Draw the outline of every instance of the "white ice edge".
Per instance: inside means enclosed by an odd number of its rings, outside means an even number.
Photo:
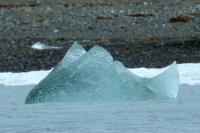
[[[51,46],[50,46],[40,42],[37,42],[31,46],[31,48],[39,50],[52,49],[60,49],[63,47]]]
[[[0,73],[0,84],[2,84],[6,86],[11,86],[30,85],[34,85],[39,83],[42,79],[48,75],[48,74],[52,69],[50,70],[34,71],[17,73],[13,73],[9,72],[5,73]],[[183,84],[193,85],[200,84],[200,63],[188,63],[186,64],[178,64],[178,66],[180,77],[180,83]],[[154,68],[149,68],[151,69],[143,68],[128,68],[128,70],[142,77],[152,77],[160,73],[166,69],[167,68],[160,68],[162,69]]]

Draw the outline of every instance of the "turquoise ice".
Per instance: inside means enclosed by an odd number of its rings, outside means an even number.
[[[55,102],[63,101],[66,102],[84,101],[123,100],[133,100],[156,99],[174,99],[177,97],[179,86],[179,76],[176,63],[174,63],[166,70],[162,73],[152,78],[142,78],[128,71],[126,67],[122,63],[118,61],[114,61],[111,55],[106,50],[99,46],[95,46],[87,52],[85,50],[81,45],[75,43],[68,51],[65,56],[49,75],[33,88],[26,98],[25,103]]]

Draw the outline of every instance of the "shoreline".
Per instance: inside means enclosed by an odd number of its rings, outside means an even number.
[[[191,44],[190,43],[176,44],[148,44],[120,45],[107,45],[102,43],[98,43],[103,47],[110,52],[114,59],[122,62],[126,67],[133,68],[145,67],[150,68],[161,68],[167,66],[175,61],[179,64],[184,63],[200,63],[200,42]],[[21,46],[11,45],[7,47],[1,47],[0,50],[4,52],[0,54],[0,72],[23,72],[41,70],[46,70],[50,69],[56,65],[63,57],[72,43],[61,45],[52,45],[55,46],[61,46],[61,49],[51,49],[39,50],[31,48],[32,45],[23,45]],[[87,50],[93,46],[92,43],[87,44],[83,43],[82,46],[87,49]],[[49,44],[50,43],[44,43]]]

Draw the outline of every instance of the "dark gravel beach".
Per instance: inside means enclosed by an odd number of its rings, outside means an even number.
[[[61,59],[74,41],[78,41],[87,49],[96,44],[100,45],[107,49],[114,57],[114,59],[121,61],[128,67],[162,67],[167,65],[176,60],[178,63],[191,62],[200,62],[200,0],[153,0],[94,0],[47,0],[0,0],[0,72],[10,71],[15,72],[35,70],[48,69],[56,65]],[[62,49],[40,50],[30,48],[35,42],[40,42],[54,46],[62,46]]]

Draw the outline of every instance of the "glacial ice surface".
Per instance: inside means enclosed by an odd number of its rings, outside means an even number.
[[[165,71],[157,76],[150,78],[141,78],[128,71],[126,67],[122,63],[118,61],[114,61],[111,55],[106,50],[99,46],[95,46],[86,52],[82,46],[76,43],[68,50],[68,51],[64,57],[58,65],[49,74],[49,75],[33,88],[26,98],[25,104],[26,103],[51,102],[64,101],[68,102],[73,101],[91,101],[114,100],[129,100],[133,99],[137,100],[150,99],[163,99],[176,98],[178,93],[179,85],[179,76],[176,63],[174,63]]]

